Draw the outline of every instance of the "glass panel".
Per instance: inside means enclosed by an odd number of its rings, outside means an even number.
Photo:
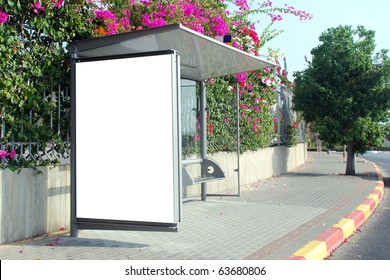
[[[219,194],[222,195],[239,195],[239,174],[238,169],[239,153],[238,155],[239,135],[238,130],[239,128],[237,106],[237,95],[235,91],[227,91],[215,96],[208,96],[209,103],[208,101],[209,114],[207,122],[208,122],[208,156],[217,162],[225,173],[225,179],[223,180],[209,182],[207,186],[207,195],[213,195]],[[211,102],[210,98],[215,98],[215,102]],[[219,121],[219,126],[214,125]]]
[[[181,121],[182,149],[182,158],[183,160],[196,158],[200,158],[200,125],[198,119],[198,101],[197,86],[195,81],[186,80],[182,80],[181,91]]]

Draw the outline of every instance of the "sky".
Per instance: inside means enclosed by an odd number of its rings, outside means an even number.
[[[312,20],[302,21],[297,17],[290,15],[282,15],[283,20],[274,24],[275,28],[284,30],[284,32],[265,45],[263,49],[265,53],[268,47],[275,49],[279,48],[281,53],[285,54],[287,61],[288,78],[293,81],[293,72],[304,70],[307,66],[304,56],[311,58],[310,51],[320,44],[318,37],[329,28],[341,25],[351,25],[354,29],[359,25],[363,25],[366,29],[375,31],[375,41],[377,46],[376,51],[380,49],[388,49],[390,52],[390,0],[284,0],[272,0],[275,6],[282,7],[287,4],[296,8],[307,11],[313,15]],[[261,23],[255,26],[260,35],[262,27]]]

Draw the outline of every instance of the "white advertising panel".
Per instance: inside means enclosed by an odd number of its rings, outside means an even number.
[[[175,116],[177,110],[174,96],[177,92],[175,65],[176,56],[171,54],[149,56],[78,62],[76,64],[76,218],[165,223],[176,223],[178,219],[178,194],[177,161],[174,140],[177,127]]]

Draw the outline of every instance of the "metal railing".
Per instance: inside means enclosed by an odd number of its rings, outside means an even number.
[[[14,130],[9,134],[11,124],[2,115],[0,121],[0,150],[5,151],[15,151],[12,157],[12,161],[17,163],[24,162],[32,166],[42,165],[42,163],[51,163],[68,162],[70,155],[70,94],[67,86],[52,83],[44,89],[41,95],[43,104],[39,108],[46,108],[41,111],[30,109],[28,114],[13,116],[14,121],[18,118],[21,124],[17,132]],[[33,134],[27,131],[32,128],[38,130],[41,128],[50,134],[49,140],[31,139],[27,135]],[[0,163],[2,168],[11,162],[11,156],[2,156]],[[28,138],[29,141],[19,140]],[[27,124],[30,128],[26,128]]]

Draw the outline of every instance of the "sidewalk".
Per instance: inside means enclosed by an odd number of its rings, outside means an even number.
[[[68,231],[47,236],[0,246],[0,259],[55,259],[64,260],[71,259],[108,260],[123,259],[168,260],[199,259],[203,260],[210,259],[261,259],[286,260],[300,249],[326,231],[356,209],[374,189],[377,184],[377,174],[372,164],[357,157],[356,168],[357,176],[344,176],[346,161],[340,154],[310,153],[307,162],[293,171],[275,178],[271,178],[241,189],[241,197],[209,197],[206,202],[192,201],[183,204],[183,221],[179,224],[179,232],[145,232],[81,230],[78,238],[70,237]]]

